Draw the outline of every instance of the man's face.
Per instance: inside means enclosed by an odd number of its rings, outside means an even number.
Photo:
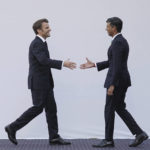
[[[50,32],[51,30],[48,23],[44,22],[43,21],[41,29],[38,29],[38,33],[43,37],[46,39],[48,37],[50,37]]]
[[[108,22],[106,26],[106,30],[109,36],[113,36],[115,32],[115,26],[110,26],[112,25]]]

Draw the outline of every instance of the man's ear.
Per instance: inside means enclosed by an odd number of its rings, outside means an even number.
[[[40,33],[41,33],[41,29],[37,29],[37,32]]]
[[[116,26],[113,26],[113,28],[116,32],[117,30]]]

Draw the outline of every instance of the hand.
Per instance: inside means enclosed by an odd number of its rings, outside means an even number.
[[[115,88],[112,84],[108,89],[107,94],[110,96],[112,96],[114,91],[114,87]]]
[[[70,61],[70,59],[66,59],[68,60],[64,61],[63,66],[73,70],[74,69],[76,68],[76,63]]]
[[[95,67],[95,63],[94,63],[87,58],[86,57],[87,62],[83,64],[80,65],[80,69],[86,69],[90,68]]]

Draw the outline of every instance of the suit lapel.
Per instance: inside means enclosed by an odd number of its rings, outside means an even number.
[[[45,42],[44,44],[47,56],[48,56],[49,59],[50,57],[50,55],[48,49],[47,43]]]
[[[50,58],[50,55],[48,49],[47,43],[42,41],[38,36],[34,37],[38,40],[40,40],[42,43],[45,51],[48,58]]]
[[[117,38],[122,37],[122,34],[120,34],[116,36],[111,43],[110,48],[109,46],[108,53],[107,53],[109,60],[111,58],[112,48],[111,48],[114,42]]]
[[[109,59],[110,59],[111,55],[111,48],[112,44],[111,44],[108,50],[107,54]]]

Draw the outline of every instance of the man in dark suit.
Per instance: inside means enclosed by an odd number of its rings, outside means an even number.
[[[59,136],[58,132],[57,111],[54,95],[53,91],[54,85],[53,76],[52,78],[51,68],[53,68],[61,70],[62,67],[66,67],[72,69],[76,68],[76,64],[68,60],[64,61],[56,60],[51,59],[49,54],[48,47],[46,42],[46,38],[50,37],[50,32],[51,30],[49,26],[48,21],[47,19],[40,19],[33,24],[33,29],[36,35],[35,39],[32,41],[29,50],[29,69],[28,84],[28,88],[31,89],[32,98],[33,102],[33,106],[26,111],[17,119],[13,122],[7,126],[5,128],[6,133],[7,132],[9,140],[13,143],[17,145],[16,134],[16,132],[27,124],[34,118],[40,114],[45,109],[46,114],[46,118],[48,126],[49,138],[49,143],[52,144],[67,145],[72,143],[66,141]]]
[[[95,67],[97,67],[97,70],[100,71],[106,68],[109,68],[105,82],[104,87],[107,88],[106,100],[105,111],[105,139],[100,142],[99,144],[95,145],[92,146],[95,147],[113,147],[114,145],[113,136],[114,126],[115,110],[117,113],[125,123],[134,136],[135,134],[136,136],[135,140],[130,143],[129,145],[130,147],[134,147],[140,144],[145,140],[149,137],[148,136],[138,125],[131,115],[126,109],[125,97],[128,87],[131,86],[130,76],[128,70],[127,63],[129,51],[129,46],[127,40],[123,37],[121,33],[120,34],[122,27],[122,21],[120,18],[116,17],[112,17],[107,20],[107,25],[106,29],[109,35],[113,37],[113,39],[111,45],[108,50],[108,60],[106,61],[100,62],[95,64],[86,58],[87,59],[87,63],[81,65],[80,68],[83,69]]]

